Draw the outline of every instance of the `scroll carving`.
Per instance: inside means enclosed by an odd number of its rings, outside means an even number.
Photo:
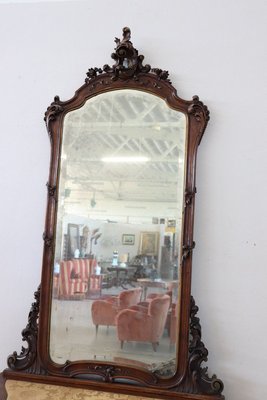
[[[158,383],[158,377],[156,374],[149,377],[149,380],[147,380],[146,374],[139,371],[138,376],[137,376],[132,368],[116,366],[108,364],[93,364],[89,363],[88,365],[84,365],[79,367],[79,373],[85,376],[90,375],[96,376],[100,376],[104,382],[111,383],[115,383],[119,379],[126,378],[135,382],[140,380],[143,384],[145,383],[154,384],[154,385]],[[63,367],[63,371],[70,376],[75,376],[77,373],[76,369],[70,361],[67,361]]]
[[[47,187],[48,195],[56,200],[56,186],[51,186],[48,182],[46,185]]]
[[[195,247],[195,242],[192,242],[192,244],[184,245],[183,248],[182,261],[183,261],[187,258],[188,258],[191,253]]]
[[[194,298],[191,296],[190,326],[190,340],[188,358],[188,365],[186,377],[182,385],[175,390],[183,391],[190,393],[194,393],[212,395],[220,395],[222,392],[224,387],[223,382],[214,375],[210,378],[207,373],[207,367],[201,367],[202,363],[207,361],[208,357],[208,351],[201,339],[201,327],[199,318],[196,315],[199,309],[195,302]]]
[[[154,73],[158,76],[159,79],[164,80],[170,83],[171,85],[171,82],[169,78],[168,79],[169,73],[168,71],[157,68],[155,68],[150,71]]]
[[[188,107],[188,113],[193,115],[195,119],[200,125],[199,131],[200,137],[199,144],[201,140],[206,127],[208,122],[210,118],[210,113],[206,105],[201,101],[200,101],[198,96],[193,96],[193,100],[192,104]]]
[[[48,236],[45,231],[43,234],[43,238],[45,245],[45,246],[50,247],[52,246],[53,238],[53,236]]]
[[[98,375],[102,377],[104,382],[107,382],[112,383],[117,375],[121,376],[122,372],[121,368],[110,365],[104,365],[106,364],[101,365],[97,365],[89,364],[87,367],[82,370],[83,375]],[[71,363],[70,361],[67,361],[64,367],[64,372],[70,373],[71,374],[73,373]]]
[[[197,193],[197,191],[196,187],[191,191],[186,191],[185,194],[185,207],[186,207],[192,204],[193,198],[194,198],[196,193]]]
[[[50,123],[56,119],[57,115],[63,111],[63,106],[62,108],[61,102],[59,96],[55,96],[54,99],[54,100],[49,107],[48,107],[46,112],[45,113],[44,121],[45,121],[49,135],[51,141],[53,139],[50,128]]]
[[[151,69],[151,67],[149,64],[143,65],[144,56],[138,54],[138,50],[135,48],[130,40],[131,38],[131,33],[130,28],[124,26],[123,31],[123,39],[115,38],[116,47],[115,52],[111,54],[111,58],[115,60],[115,64],[111,67],[106,64],[101,68],[90,68],[87,73],[87,77],[84,81],[88,84],[98,75],[106,73],[111,75],[111,80],[118,80],[116,79],[126,80],[130,78],[138,80],[138,75],[142,73],[147,73],[151,72],[157,76],[159,80],[164,80],[170,83],[172,82],[168,78],[169,72],[158,68]]]
[[[210,114],[208,109],[206,105],[204,105],[202,101],[200,101],[198,96],[196,95],[194,96],[193,97],[193,103],[189,106],[188,110],[189,114],[193,114],[196,120],[199,122],[203,119],[203,115],[204,117],[204,119],[208,122],[209,118],[210,120],[209,114]]]
[[[42,368],[39,362],[37,354],[38,327],[39,312],[40,300],[40,285],[37,290],[34,294],[35,301],[32,305],[28,317],[28,323],[26,327],[22,332],[22,340],[27,342],[28,346],[26,347],[23,346],[19,355],[16,351],[9,355],[7,361],[8,366],[13,370],[19,371],[22,370],[28,373],[32,373],[46,375],[47,373]]]

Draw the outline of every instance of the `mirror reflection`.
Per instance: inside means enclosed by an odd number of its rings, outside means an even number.
[[[166,375],[174,373],[176,364],[176,339],[178,334],[180,269],[183,211],[186,135],[186,119],[184,114],[170,108],[161,98],[142,91],[123,89],[101,94],[90,99],[80,108],[68,113],[64,119],[59,186],[53,282],[53,294],[51,314],[50,355],[53,361],[62,365],[65,361],[89,360],[106,361],[140,367]]]

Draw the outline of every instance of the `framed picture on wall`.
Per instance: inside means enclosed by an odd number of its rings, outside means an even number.
[[[148,255],[155,256],[158,254],[159,232],[141,232],[140,237],[140,246],[139,253],[144,255]]]
[[[125,245],[134,245],[135,243],[135,235],[133,234],[123,234],[122,237],[122,244]]]

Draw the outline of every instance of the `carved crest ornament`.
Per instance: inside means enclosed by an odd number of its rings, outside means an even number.
[[[199,319],[196,315],[198,310],[190,291],[191,284],[192,253],[195,246],[193,239],[193,220],[196,189],[195,184],[195,164],[196,152],[209,119],[209,110],[195,95],[191,101],[180,100],[170,81],[168,71],[152,67],[148,64],[143,64],[144,58],[132,44],[130,28],[124,27],[122,39],[115,38],[116,47],[111,56],[115,63],[111,66],[106,64],[101,68],[89,68],[84,84],[70,101],[63,102],[57,95],[45,113],[45,120],[51,143],[52,165],[49,180],[47,184],[48,198],[46,225],[43,236],[44,244],[44,254],[42,282],[34,296],[35,300],[31,307],[26,328],[22,332],[22,340],[27,343],[19,353],[15,352],[8,357],[8,367],[3,374],[5,379],[21,379],[37,382],[67,385],[84,388],[131,394],[137,396],[141,394],[147,397],[184,400],[189,399],[223,400],[223,382],[214,375],[209,378],[206,367],[202,367],[202,363],[207,361],[208,352],[201,339],[201,328]],[[68,112],[79,107],[90,97],[109,90],[131,88],[149,92],[165,99],[170,106],[186,114],[189,122],[188,134],[187,167],[187,177],[184,198],[184,221],[183,244],[181,257],[182,274],[180,322],[178,345],[178,359],[177,370],[171,378],[164,377],[164,371],[152,373],[127,366],[101,362],[67,362],[62,366],[50,366],[47,347],[47,339],[42,336],[49,334],[49,311],[52,289],[51,274],[54,245],[54,229],[56,217],[58,178],[58,164],[60,149],[60,139],[63,117]]]

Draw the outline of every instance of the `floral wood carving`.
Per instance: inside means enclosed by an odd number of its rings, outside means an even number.
[[[48,236],[45,231],[43,234],[43,238],[45,245],[45,246],[50,247],[52,246],[53,238],[53,236]]]
[[[220,394],[222,393],[224,387],[223,382],[214,375],[210,378],[207,373],[207,367],[201,367],[202,362],[206,362],[208,358],[208,351],[201,339],[201,327],[199,318],[196,315],[199,309],[195,302],[194,298],[191,295],[190,327],[190,337],[188,365],[186,377],[182,385],[176,388],[177,391],[184,391],[188,393],[200,393],[209,395]]]
[[[53,198],[56,199],[56,195],[55,197],[56,191],[56,186],[51,186],[48,182],[46,185],[47,187],[48,195]]]
[[[23,346],[19,355],[16,351],[9,355],[7,361],[8,366],[13,370],[19,371],[22,370],[28,373],[32,373],[46,375],[46,371],[42,369],[37,356],[38,325],[39,314],[40,298],[40,285],[37,290],[34,294],[35,301],[32,305],[28,317],[28,323],[25,329],[22,330],[22,340],[28,342],[28,347]]]
[[[201,140],[206,127],[208,122],[210,118],[210,113],[207,107],[203,102],[198,99],[200,98],[196,95],[192,97],[193,102],[188,108],[188,113],[191,114],[195,117],[196,121],[200,123],[200,129],[199,131],[200,135],[200,139],[199,144]],[[205,122],[202,125],[201,122]]]
[[[192,242],[192,244],[184,245],[183,248],[182,261],[184,261],[191,253],[195,247],[195,242]]]
[[[91,366],[91,368],[89,367],[94,373],[97,373],[102,376],[104,381],[107,382],[113,382],[114,378],[115,375],[120,374],[121,370],[121,368],[116,367],[109,365],[99,365],[97,366]]]
[[[50,128],[50,123],[56,119],[57,114],[61,113],[63,109],[59,96],[55,96],[54,99],[54,100],[49,107],[48,107],[46,112],[45,113],[44,121],[45,121],[50,139],[51,140],[53,139]]]
[[[195,195],[197,192],[196,186],[192,191],[186,191],[185,194],[185,202],[184,207],[186,207],[192,204],[192,201],[195,196]]]
[[[120,376],[122,372],[121,368],[110,365],[104,365],[106,364],[98,365],[89,364],[86,368],[82,369],[83,376],[84,375],[98,375],[102,377],[104,382],[108,382],[111,383],[113,382],[116,375]],[[70,373],[72,376],[72,369],[71,362],[67,361],[64,367],[64,372]]]
[[[133,373],[133,369],[130,367],[128,368],[124,366],[123,368],[109,364],[94,364],[90,363],[85,366],[80,366],[78,373],[84,376],[91,375],[96,376],[100,376],[104,382],[109,383],[115,383],[118,379],[125,378],[135,381],[135,382],[139,380],[143,383],[147,381],[144,373],[140,372],[141,379],[129,378],[129,376]],[[77,374],[77,372],[70,361],[66,361],[66,362],[63,368],[64,373],[66,373],[70,376],[75,377]],[[149,382],[153,384],[157,384],[159,378],[155,375],[150,378]]]
[[[158,68],[151,69],[151,67],[149,64],[143,65],[144,56],[138,54],[138,50],[135,48],[130,40],[131,38],[131,30],[127,27],[123,27],[123,38],[121,39],[115,38],[116,47],[115,52],[111,54],[111,58],[115,60],[115,64],[111,67],[106,64],[101,68],[90,68],[87,73],[87,78],[84,80],[87,84],[98,75],[105,73],[111,74],[111,79],[115,80],[119,79],[124,80],[131,78],[138,80],[138,75],[142,73],[147,73],[151,72],[157,76],[159,80],[164,80],[171,83],[168,78],[169,74],[168,72]]]

